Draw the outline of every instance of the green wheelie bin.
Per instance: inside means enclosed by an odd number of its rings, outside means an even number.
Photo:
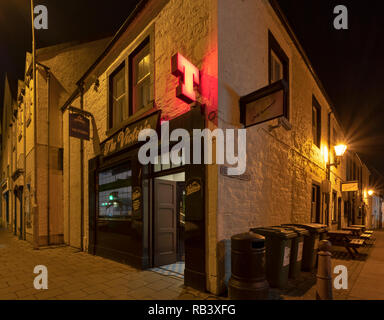
[[[290,266],[289,277],[293,279],[298,278],[301,272],[302,266],[303,251],[305,239],[309,236],[309,231],[303,228],[298,227],[294,226],[281,226],[287,229],[294,231],[297,235],[297,237],[292,239],[292,246],[291,251]]]
[[[249,231],[265,236],[266,258],[266,274],[269,285],[276,288],[285,288],[288,282],[290,259],[292,239],[297,237],[297,235],[294,231],[283,228],[263,227],[258,228],[253,228]]]
[[[312,225],[318,226],[318,227],[322,229],[322,230],[319,237],[320,237],[320,240],[326,240],[327,238],[328,226],[323,224],[320,224],[314,223],[310,225]]]
[[[309,236],[305,238],[303,247],[302,270],[305,271],[313,271],[316,265],[318,247],[320,239],[320,234],[325,233],[326,230],[319,224],[312,224],[285,224],[282,226],[291,226],[303,228],[309,232]]]

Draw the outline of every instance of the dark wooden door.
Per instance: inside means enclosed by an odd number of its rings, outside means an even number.
[[[177,223],[176,218],[177,214],[176,209],[177,205],[176,194],[176,182],[156,179],[155,182],[155,201],[154,224],[154,266],[160,266],[175,263],[177,258],[177,246],[176,242],[177,232]]]

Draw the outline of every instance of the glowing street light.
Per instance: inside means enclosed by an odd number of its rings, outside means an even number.
[[[371,188],[369,191],[368,189],[368,195],[371,196],[375,193],[374,192]]]
[[[336,156],[339,157],[343,156],[347,148],[348,147],[344,144],[341,144],[334,146]]]
[[[334,148],[336,156],[335,163],[329,164],[327,165],[328,167],[329,168],[333,166],[337,167],[340,163],[340,160],[341,158],[344,154],[347,149],[347,145],[343,144],[339,144],[335,146],[334,147]]]

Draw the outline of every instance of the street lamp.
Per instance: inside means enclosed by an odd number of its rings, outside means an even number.
[[[368,189],[368,195],[371,196],[374,194],[374,190],[370,189],[369,191]]]
[[[347,148],[347,145],[343,144],[339,144],[335,146],[334,147],[334,148],[336,156],[335,163],[329,164],[327,165],[329,168],[333,166],[337,167],[340,163],[341,158],[344,154]]]

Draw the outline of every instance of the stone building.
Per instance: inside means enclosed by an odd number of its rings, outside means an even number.
[[[25,79],[18,81],[17,95],[12,99],[6,91],[5,99],[3,107],[2,143],[2,211],[6,213],[4,222],[20,239],[24,239],[34,243],[36,247],[64,243],[63,205],[63,175],[62,114],[59,107],[69,96],[74,88],[74,82],[86,69],[106,45],[107,39],[86,43],[73,43],[44,48],[37,50],[36,103],[36,109],[33,105],[32,54],[26,53],[25,70]],[[33,134],[36,127],[36,136]]]
[[[74,235],[83,248],[89,252],[124,261],[140,268],[148,268],[185,260],[185,284],[216,293],[224,292],[228,272],[229,250],[228,243],[231,236],[253,227],[293,222],[319,222],[336,229],[347,225],[341,184],[347,180],[345,157],[336,165],[334,146],[344,141],[343,131],[328,97],[303,50],[275,1],[190,1],[141,1],[103,53],[78,81],[78,88],[64,106],[64,181],[65,215],[77,216],[74,222],[69,221],[66,230],[78,230],[78,220],[83,228]],[[276,119],[247,128],[247,163],[245,175],[237,177],[227,175],[228,165],[140,165],[137,158],[140,143],[129,135],[146,122],[151,128],[159,130],[159,122],[169,121],[170,128],[244,129],[239,101],[252,93],[282,80],[287,84],[287,108],[284,121]],[[196,67],[200,73],[195,99],[183,101],[177,97],[178,80],[170,65],[177,52],[186,58],[188,68]],[[89,142],[69,137],[69,116],[82,112],[93,119],[94,131]],[[162,206],[171,206],[170,212],[164,213]],[[96,141],[102,141],[99,148]]]
[[[16,108],[16,104],[15,97],[17,92],[17,84],[13,84],[16,88],[12,88],[12,79],[11,81],[8,75],[6,75],[4,81],[4,91],[1,109],[2,113],[1,132],[1,176],[2,204],[0,220],[0,226],[7,228],[12,232],[17,232],[14,221],[14,215],[12,215],[14,203],[15,203],[11,177],[13,170],[13,163],[12,159],[14,142],[13,141],[15,136],[13,123],[14,121],[14,111]]]
[[[29,194],[35,192],[38,196],[36,205],[25,195],[29,205],[28,217],[32,207],[36,208],[40,231],[38,245],[53,244],[48,234],[55,235],[55,243],[62,242],[94,254],[118,260],[143,269],[162,266],[180,267],[187,285],[217,294],[224,293],[230,270],[230,239],[232,235],[248,231],[252,227],[292,223],[323,223],[333,230],[354,223],[364,223],[358,212],[365,202],[363,195],[368,186],[369,171],[352,151],[341,158],[336,157],[334,147],[344,142],[345,137],[333,106],[304,51],[275,1],[271,0],[142,0],[113,38],[104,47],[88,44],[42,55],[38,67],[38,101],[41,113],[39,165],[37,192],[34,187],[33,168],[28,169],[28,156],[25,175]],[[151,128],[166,139],[166,126],[171,130],[178,129],[246,129],[246,171],[239,176],[228,174],[234,163],[190,164],[184,162],[142,164],[137,157],[144,142],[138,141],[138,132],[144,128]],[[359,180],[354,194],[342,192],[344,183]],[[47,66],[55,79],[48,99],[46,83]],[[159,159],[169,154],[166,143],[158,145]],[[62,157],[61,165],[51,170],[48,180],[46,171]],[[27,77],[25,94],[28,98],[31,84]],[[217,134],[213,141],[213,149],[220,143]],[[47,208],[56,207],[54,215]],[[202,159],[207,151],[201,147]],[[46,121],[50,109],[50,122]]]

